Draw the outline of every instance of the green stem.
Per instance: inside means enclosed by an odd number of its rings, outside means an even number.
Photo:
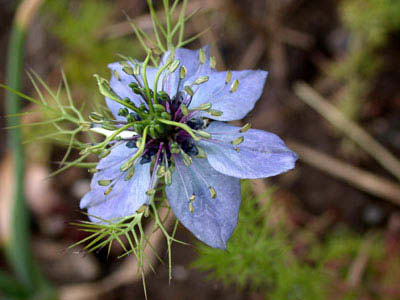
[[[163,0],[164,7],[166,19],[167,35],[167,42],[168,50],[172,50],[174,48],[173,46],[171,34],[171,14],[169,8],[169,0]]]
[[[127,163],[132,162],[140,156],[143,152],[145,148],[146,142],[147,134],[149,127],[150,126],[146,126],[144,130],[142,135],[142,139],[140,143],[139,149],[137,151],[134,155],[134,156],[129,159]]]
[[[191,128],[187,125],[186,124],[177,122],[158,118],[157,121],[158,121],[165,124],[178,127],[184,130],[190,134],[195,141],[199,141],[200,139],[200,138],[196,136]]]
[[[154,83],[154,90],[153,88],[154,96],[154,102],[158,104],[157,94],[158,82],[160,77],[164,70],[166,70],[170,65],[172,63],[174,54],[171,51],[171,55],[170,53],[172,59],[168,59],[168,60],[157,72]]]
[[[14,182],[15,182],[13,194],[14,204],[11,214],[11,233],[10,240],[7,246],[7,257],[17,277],[29,288],[33,288],[33,278],[31,277],[32,269],[32,258],[30,250],[29,218],[24,196],[24,173],[25,169],[24,158],[24,153],[20,128],[13,128],[8,131],[8,146],[13,155]],[[22,86],[21,70],[23,69],[24,51],[24,44],[26,32],[15,23],[11,35],[8,55],[7,74],[8,85],[17,90],[21,90]],[[6,94],[6,108],[8,114],[17,114],[21,111],[22,105],[21,99],[15,94],[8,92]],[[8,118],[8,127],[18,126],[20,122],[20,117],[16,116]]]
[[[20,96],[7,90],[6,97],[6,106],[7,114],[14,116],[8,119],[8,127],[18,126],[8,131],[8,146],[9,150],[12,154],[14,175],[13,207],[11,213],[11,227],[10,237],[6,244],[6,257],[17,278],[27,291],[37,294],[46,294],[50,297],[52,290],[38,269],[33,259],[30,247],[29,215],[24,195],[24,175],[25,171],[24,154],[21,131],[18,127],[20,120],[19,114],[22,108],[22,102]],[[14,21],[9,44],[7,63],[7,81],[9,86],[15,90],[22,90],[22,75],[24,60],[25,39],[31,16],[35,15],[36,10],[40,7],[41,0],[33,1],[25,0],[19,7]]]
[[[151,114],[154,114],[154,110],[153,106],[152,99],[148,82],[147,77],[147,68],[151,55],[151,53],[149,52],[144,62],[143,61],[142,71],[142,75],[144,83],[145,89],[146,94],[148,102],[149,110]]]

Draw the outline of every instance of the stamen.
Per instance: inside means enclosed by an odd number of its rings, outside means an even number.
[[[193,213],[194,211],[194,207],[192,202],[189,202],[188,206],[189,208],[190,213]]]
[[[128,75],[132,75],[134,74],[134,70],[133,69],[127,62],[123,61],[124,62],[120,62],[120,64],[122,67],[122,71],[126,73]]]
[[[186,153],[181,149],[180,148],[180,152],[182,156],[183,161],[186,167],[187,165],[187,167],[191,166],[192,162],[192,158]]]
[[[208,102],[208,103],[201,104],[201,105],[195,108],[191,109],[191,111],[206,111],[210,109],[211,109],[212,105],[212,104]]]
[[[129,181],[133,176],[135,172],[135,168],[132,166],[127,172],[124,179],[125,181]]]
[[[147,190],[146,193],[147,196],[153,196],[156,192],[156,190],[154,189],[149,189],[151,190]]]
[[[236,92],[239,86],[239,82],[236,78],[232,84],[230,90],[231,93]]]
[[[228,84],[232,79],[232,72],[231,71],[227,71],[226,76],[225,83]]]
[[[239,137],[235,139],[232,141],[231,142],[232,144],[236,146],[240,144],[244,141],[244,137],[242,136],[240,137]]]
[[[119,73],[115,70],[113,72],[114,77],[119,81],[121,80],[120,77]]]
[[[209,190],[211,195],[211,198],[215,199],[217,197],[217,193],[215,189],[213,187],[209,186]]]
[[[223,112],[222,111],[214,110],[209,110],[208,113],[213,116],[218,116],[216,117],[221,116],[223,115]]]
[[[105,196],[109,195],[111,192],[114,186],[113,185],[109,187],[104,193]]]
[[[201,64],[204,64],[206,60],[206,54],[203,48],[202,47],[199,51],[199,60]]]
[[[241,133],[245,133],[246,132],[251,128],[251,125],[252,124],[248,123],[244,125],[240,130]]]
[[[111,184],[112,180],[100,180],[96,183],[98,183],[98,185],[103,186],[109,186]]]
[[[209,76],[204,76],[197,78],[193,83],[193,85],[200,85],[208,81],[209,80]]]
[[[180,107],[182,114],[187,117],[189,113],[189,111],[186,105],[185,104],[181,104]]]
[[[186,67],[185,66],[181,66],[180,71],[179,77],[180,79],[184,79],[186,77],[187,71]]]
[[[165,184],[169,186],[170,185],[172,184],[172,175],[170,170],[169,169],[165,172],[164,181],[165,179]]]
[[[212,137],[211,134],[205,131],[199,130],[194,131],[200,136],[204,138],[208,139]]]
[[[192,88],[189,86],[185,86],[184,89],[187,94],[191,97],[193,97],[194,93]]]
[[[170,73],[174,73],[178,67],[180,63],[180,60],[175,60],[169,67],[169,71]]]
[[[129,161],[129,160],[123,164],[120,168],[120,171],[123,172],[127,171],[129,169],[133,166],[133,161]]]
[[[134,70],[133,75],[135,76],[139,76],[140,74],[140,65],[137,63],[135,63],[134,66]],[[137,80],[139,84],[141,83]]]
[[[210,59],[210,68],[212,69],[216,69],[216,66],[217,62],[215,56],[211,56]]]

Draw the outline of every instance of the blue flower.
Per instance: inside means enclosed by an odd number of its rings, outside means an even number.
[[[109,145],[111,153],[99,162],[91,183],[91,190],[82,198],[80,206],[87,209],[89,214],[107,220],[111,220],[132,215],[143,205],[148,205],[158,181],[163,178],[169,204],[179,221],[199,239],[212,247],[224,249],[236,225],[241,199],[240,178],[264,178],[286,172],[294,167],[297,155],[286,147],[279,137],[271,133],[250,128],[233,126],[223,122],[241,119],[254,108],[256,101],[260,98],[267,76],[267,71],[256,70],[216,72],[215,63],[209,54],[209,47],[195,51],[181,48],[165,53],[158,68],[148,67],[136,61],[117,62],[109,65],[113,75],[110,81],[111,96],[106,97],[107,104],[120,127],[125,125],[126,129]]]

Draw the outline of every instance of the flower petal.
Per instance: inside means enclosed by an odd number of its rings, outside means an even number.
[[[98,217],[105,220],[113,220],[134,214],[137,209],[147,202],[149,197],[146,194],[150,184],[150,163],[142,165],[137,163],[135,166],[135,173],[129,180],[125,180],[126,172],[121,172],[120,168],[123,163],[134,154],[136,150],[126,147],[126,142],[113,148],[110,154],[99,162],[98,166],[99,172],[95,173],[91,182],[91,189],[81,200],[80,205],[81,209],[87,208],[90,219],[94,222],[99,222]],[[98,183],[103,180],[112,180],[111,185],[103,186]],[[112,185],[113,187],[111,192],[105,195],[106,190]]]
[[[208,75],[208,74],[216,71],[210,68],[210,46],[206,46],[202,48],[205,54],[205,59],[204,63],[200,63],[199,56],[200,50],[191,50],[183,48],[179,48],[175,50],[175,54],[174,61],[179,60],[180,63],[175,72],[171,74],[167,74],[166,83],[164,89],[170,96],[172,98],[176,95],[177,90],[182,90],[184,81],[179,79],[179,71],[182,65],[187,69],[186,78],[196,77],[196,79],[202,76]],[[170,50],[163,55],[161,63],[162,66],[167,62],[171,54]]]
[[[212,168],[206,159],[193,159],[193,163],[190,167],[186,167],[179,156],[175,156],[175,160],[176,168],[172,176],[172,184],[166,187],[166,193],[171,207],[175,215],[183,225],[195,235],[200,240],[212,247],[225,249],[228,240],[232,234],[237,222],[238,213],[240,206],[241,199],[240,186],[240,180],[232,177],[223,175]],[[189,209],[189,197],[193,195],[197,196],[193,202],[193,213]],[[212,186],[216,192],[216,197],[212,199],[209,187]],[[205,178],[206,182],[201,178]]]
[[[193,109],[205,103],[212,103],[212,110],[217,110],[224,113],[220,116],[216,117],[204,112],[203,116],[216,120],[225,121],[230,121],[242,119],[244,117],[254,108],[255,104],[260,97],[262,93],[268,72],[259,70],[256,71],[248,70],[242,71],[232,71],[232,78],[228,83],[226,82],[227,72],[216,72],[209,75],[209,80],[198,87],[194,95],[189,107]],[[189,85],[195,81],[198,77],[193,77],[186,82],[185,85]],[[238,85],[236,91],[232,91],[232,85],[237,79]]]
[[[212,167],[223,174],[240,178],[263,178],[276,175],[287,171],[293,168],[298,157],[297,154],[288,149],[282,140],[274,134],[261,130],[249,129],[246,133],[241,133],[239,128],[222,122],[214,121],[204,130],[212,135],[212,139],[199,141],[198,145],[206,152],[208,160]],[[237,145],[238,151],[235,150],[232,141],[244,136],[243,142]]]
[[[143,85],[143,81],[141,75],[138,78],[140,82],[138,83],[134,76],[126,74],[122,69],[120,62],[116,62],[108,65],[109,69],[113,72],[110,81],[110,85],[114,92],[122,99],[129,98],[136,106],[140,106],[144,101],[139,95],[135,94],[129,86],[129,84],[133,82],[138,84]],[[124,106],[108,98],[106,98],[107,105],[117,120],[124,120],[126,119],[118,115],[119,109],[124,107]],[[147,78],[150,89],[153,89],[154,82],[157,69],[152,67],[146,67]],[[133,63],[127,62],[132,68],[133,68]],[[119,74],[116,78],[115,73]]]
[[[175,50],[175,56],[174,60],[179,60],[180,64],[174,72],[170,73],[168,67],[160,76],[157,85],[157,90],[160,91],[162,90],[168,93],[172,99],[183,86],[183,82],[179,81],[179,70],[182,65],[186,67],[187,71],[186,79],[195,75],[197,80],[197,78],[213,72],[210,66],[210,62],[209,45],[203,48],[205,55],[205,60],[204,64],[200,63],[199,58],[199,54],[200,50],[190,50],[183,48],[179,48]],[[122,69],[124,69],[119,62],[115,62],[108,65],[108,66],[112,71],[112,76],[110,82],[110,86],[121,99],[129,98],[138,107],[144,100],[139,96],[133,93],[129,85],[132,82],[138,83],[134,76],[126,74]],[[154,90],[154,83],[157,72],[160,68],[166,64],[170,56],[171,52],[169,51],[163,55],[159,68],[147,67],[146,71],[148,84],[150,89]],[[118,116],[118,110],[124,106],[106,97],[106,102],[109,108],[117,120],[122,120],[125,118]],[[143,80],[141,75],[139,75],[138,79],[143,86]],[[133,64],[130,62],[127,63],[133,68]],[[178,86],[179,82],[181,82],[179,88]]]

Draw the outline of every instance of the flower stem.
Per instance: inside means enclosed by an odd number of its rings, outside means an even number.
[[[172,62],[173,61],[174,53],[171,53],[170,59],[169,57],[168,60],[157,72],[154,83],[154,90],[153,88],[154,96],[154,102],[158,104],[157,96],[157,92],[158,82],[161,75],[169,66]]]
[[[149,127],[150,126],[146,126],[143,132],[142,137],[138,151],[135,153],[133,157],[128,160],[128,162],[132,162],[140,156],[144,151],[146,143],[147,134]]]
[[[184,130],[189,134],[191,135],[194,140],[199,141],[200,139],[200,138],[196,136],[191,128],[187,125],[186,124],[173,121],[162,119],[158,118],[157,121],[158,121],[165,124],[178,127]]]
[[[151,55],[151,54],[149,51],[148,53],[142,67],[142,75],[144,83],[146,96],[147,97],[149,109],[151,114],[154,114],[154,109],[152,101],[152,99],[148,82],[147,77],[147,68]]]

